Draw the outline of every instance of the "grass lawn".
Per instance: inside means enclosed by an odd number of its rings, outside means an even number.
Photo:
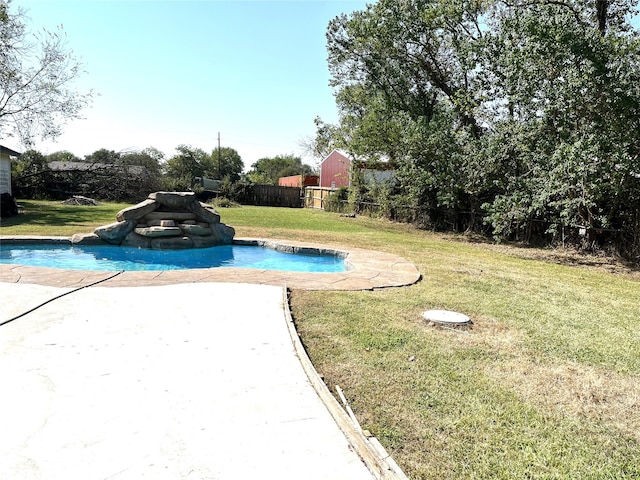
[[[70,236],[76,233],[84,233],[91,232],[95,227],[115,222],[116,213],[130,204],[104,203],[97,206],[66,206],[58,202],[34,200],[18,200],[18,204],[24,208],[24,213],[15,217],[2,219],[0,223],[0,235],[37,235]]]
[[[491,245],[462,236],[441,235],[366,217],[350,218],[314,210],[244,207],[219,210],[223,222],[235,227],[237,236],[281,238],[376,249],[400,255],[415,263],[425,278],[412,287],[363,292],[292,292],[291,307],[297,326],[314,364],[333,392],[336,384],[343,389],[361,423],[383,443],[411,479],[489,479],[536,478],[561,479],[640,478],[640,273],[604,258],[574,256],[569,253]],[[68,235],[113,222],[121,204],[98,207],[66,207],[50,202],[24,202],[26,215],[2,223],[0,234]],[[470,316],[475,325],[468,331],[438,329],[424,325],[420,313],[431,308],[457,310]]]

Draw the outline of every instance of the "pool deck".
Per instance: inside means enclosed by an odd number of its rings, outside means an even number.
[[[116,272],[68,270],[7,264],[0,265],[0,282],[11,283],[24,283],[48,286],[76,288],[98,283],[102,287],[152,286],[197,283],[223,282],[285,286],[290,289],[352,291],[406,286],[418,282],[422,277],[414,264],[399,256],[389,253],[343,246],[329,246],[317,244],[270,239],[266,240],[239,238],[234,242],[243,243],[256,241],[288,248],[307,248],[344,253],[349,267],[348,271],[336,273],[320,273],[288,272],[239,268],[219,268],[161,271],[130,271]],[[59,242],[68,241],[67,237],[10,237],[2,236],[0,242]]]
[[[287,310],[282,287],[232,283],[205,283],[136,287],[74,289],[15,283],[1,285],[2,296],[13,300],[0,302],[0,375],[3,393],[0,397],[0,478],[18,480],[72,478],[93,479],[228,479],[275,478],[286,480],[407,480],[373,437],[363,434],[331,396],[307,358]]]

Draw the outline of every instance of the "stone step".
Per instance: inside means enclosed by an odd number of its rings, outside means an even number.
[[[206,227],[199,225],[180,224],[179,227],[183,230],[185,234],[192,235],[202,236],[211,235],[213,232],[212,228],[207,225]]]
[[[183,234],[182,230],[178,227],[173,227],[151,226],[153,227],[135,228],[135,233],[147,237],[155,238],[160,237],[167,237],[182,236]]]
[[[196,194],[193,192],[165,192],[161,191],[152,193],[148,196],[149,199],[157,201],[160,204],[171,209],[178,210],[184,208],[197,201]]]
[[[120,211],[116,215],[116,219],[121,222],[123,221],[136,220],[136,221],[143,216],[152,212],[156,210],[159,206],[159,204],[153,200],[148,199],[134,206],[126,208]]]
[[[144,217],[145,221],[164,220],[180,220],[178,221],[187,220],[196,220],[197,218],[195,213],[191,212],[173,212],[156,211],[148,213]]]

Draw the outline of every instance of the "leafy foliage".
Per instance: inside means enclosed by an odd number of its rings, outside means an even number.
[[[215,167],[215,175],[211,177],[222,180],[227,180],[231,182],[237,182],[241,177],[244,168],[244,164],[239,154],[235,149],[227,147],[222,147],[212,152],[211,157],[209,172],[213,173]]]
[[[340,188],[330,193],[326,199],[324,203],[324,210],[328,212],[336,212],[341,213],[347,211],[348,199],[348,191],[346,187],[340,187]]]
[[[151,192],[159,190],[161,182],[161,153],[151,147],[140,152],[128,152],[123,154],[105,149],[101,149],[89,155],[82,161],[69,152],[62,151],[46,155],[34,150],[25,151],[17,160],[12,162],[12,177],[13,189],[19,198],[42,198],[65,199],[74,195],[79,195],[109,200],[139,201]]]
[[[15,13],[11,9],[11,0],[0,0],[0,135],[7,136],[16,135],[24,145],[32,145],[34,137],[55,138],[61,134],[64,122],[71,119],[79,118],[81,110],[89,104],[92,97],[91,93],[79,93],[72,88],[73,82],[82,74],[81,65],[67,45],[65,34],[61,27],[52,32],[46,31],[33,35],[28,32],[25,23],[25,12],[19,8]]]
[[[135,150],[119,152],[102,148],[80,159],[66,150],[45,155],[35,150],[28,150],[12,163],[12,178],[13,190],[19,198],[64,199],[72,195],[82,195],[103,200],[138,201],[144,198],[151,192],[161,190],[184,191],[199,190],[194,181],[195,176],[215,177],[218,173],[218,162],[220,158],[220,173],[224,175],[223,183],[229,191],[238,180],[244,164],[239,155],[233,148],[221,148],[219,157],[217,149],[210,156],[201,149],[181,144],[176,149],[178,153],[166,161],[163,153],[152,147],[139,151]]]
[[[301,158],[293,155],[280,155],[273,157],[264,157],[252,164],[251,169],[247,174],[247,178],[252,182],[260,184],[278,185],[278,178],[302,174],[305,175],[313,173],[313,169],[309,165],[303,164]]]
[[[384,192],[388,199],[400,199],[404,205],[389,203],[389,213],[403,206],[428,215],[431,227],[482,230],[488,226],[496,238],[560,240],[560,231],[586,228],[584,243],[593,246],[613,242],[620,252],[640,256],[640,43],[640,38],[627,22],[636,2],[629,0],[590,2],[576,0],[559,2],[458,0],[381,0],[360,11],[335,18],[326,29],[329,66],[340,115],[338,125],[329,125],[317,118],[316,150],[320,152],[336,146],[347,150],[354,158],[385,159],[396,167],[396,191]],[[450,222],[462,214],[465,220]]]
[[[166,174],[170,181],[180,183],[182,179],[186,189],[192,188],[194,177],[204,177],[216,179],[222,179],[227,178],[232,181],[239,180],[244,166],[241,158],[237,151],[231,148],[225,147],[208,154],[203,150],[186,145],[180,145],[175,149],[178,153],[168,160],[166,166]]]

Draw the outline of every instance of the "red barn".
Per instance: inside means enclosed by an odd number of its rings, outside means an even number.
[[[350,177],[351,161],[344,153],[334,149],[321,163],[320,168],[320,187],[330,188],[349,187],[350,185]]]

